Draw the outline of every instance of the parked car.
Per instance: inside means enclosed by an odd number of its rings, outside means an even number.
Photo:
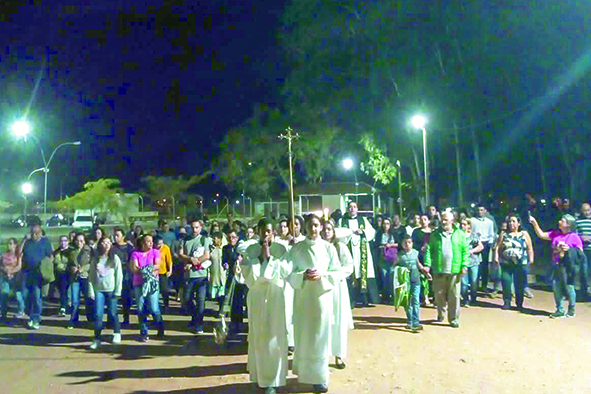
[[[21,215],[16,219],[12,221],[12,225],[16,227],[24,227],[36,225],[42,225],[42,221],[41,220],[38,216],[34,215],[27,215],[26,220],[24,215]]]
[[[88,230],[92,228],[93,226],[93,217],[91,216],[79,215],[81,216],[77,216],[71,226],[77,229]]]
[[[46,221],[46,227],[62,226],[69,225],[70,223],[69,219],[60,214],[56,214]]]

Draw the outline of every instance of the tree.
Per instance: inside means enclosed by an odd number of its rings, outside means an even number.
[[[381,149],[376,146],[372,136],[366,134],[361,139],[360,143],[364,148],[367,153],[368,157],[367,161],[361,162],[360,167],[362,171],[374,179],[374,186],[378,182],[386,186],[390,184],[393,179],[398,176],[398,169],[393,164],[385,153]]]
[[[63,210],[90,209],[97,210],[103,213],[109,213],[121,216],[127,226],[130,214],[136,210],[133,203],[131,203],[119,186],[121,182],[117,179],[102,178],[95,181],[88,182],[84,184],[84,190],[74,195],[63,200],[51,203],[55,208]]]
[[[187,177],[180,176],[176,178],[169,176],[147,176],[142,178],[141,180],[146,186],[146,192],[153,202],[169,197],[173,197],[176,201],[180,200],[181,195],[185,194],[191,187],[201,182],[211,175],[212,171],[208,170],[204,174]]]

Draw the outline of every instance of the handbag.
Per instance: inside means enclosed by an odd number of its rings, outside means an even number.
[[[398,259],[398,249],[395,247],[385,247],[384,250],[384,257],[385,261],[392,263],[397,261]]]
[[[40,272],[44,283],[50,283],[54,281],[55,281],[54,266],[53,261],[48,257],[46,257],[41,260],[40,267]]]

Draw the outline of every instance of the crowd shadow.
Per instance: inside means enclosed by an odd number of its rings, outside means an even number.
[[[234,394],[238,393],[243,394],[248,394],[255,393],[259,394],[263,392],[256,384],[250,383],[235,383],[209,387],[162,391],[140,390],[129,392],[128,394],[200,394]],[[277,393],[313,393],[312,386],[298,383],[296,378],[288,378],[285,386],[277,389]]]
[[[231,342],[223,346],[216,345],[211,335],[198,336],[190,335],[178,335],[166,337],[162,340],[151,339],[148,343],[135,342],[139,339],[139,334],[122,334],[122,344],[109,344],[111,334],[103,335],[103,343],[97,350],[90,350],[89,346],[92,340],[92,331],[87,335],[73,335],[69,333],[63,335],[43,333],[36,331],[28,331],[24,333],[10,333],[0,334],[0,344],[15,346],[66,347],[90,354],[109,354],[120,360],[137,360],[173,356],[205,356],[209,357],[222,356],[238,356],[247,354],[247,345],[243,342]]]

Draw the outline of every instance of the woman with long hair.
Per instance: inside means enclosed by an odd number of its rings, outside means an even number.
[[[520,312],[523,308],[523,304],[525,288],[527,282],[528,264],[533,264],[534,260],[534,254],[532,241],[528,233],[521,229],[521,219],[516,215],[509,215],[506,220],[507,224],[507,230],[501,233],[494,250],[494,263],[497,267],[501,263],[501,278],[504,303],[502,309],[507,310],[511,308],[512,286],[515,288],[515,294],[516,304]]]
[[[140,342],[146,342],[149,340],[148,333],[147,314],[146,309],[152,314],[155,323],[158,329],[157,339],[162,339],[164,336],[164,325],[159,305],[159,283],[158,274],[161,261],[160,251],[153,248],[153,239],[151,235],[145,234],[140,237],[138,241],[139,248],[132,253],[130,265],[131,272],[133,273],[133,283],[137,305],[138,315],[140,326]]]
[[[20,273],[22,265],[21,256],[18,250],[18,240],[15,238],[10,238],[8,242],[8,249],[0,255],[0,321],[6,321],[8,309],[8,302],[10,290],[14,291],[18,306],[17,317],[24,317],[25,306],[21,288],[21,277]]]
[[[347,346],[348,330],[354,328],[347,279],[354,272],[354,267],[352,255],[346,245],[337,238],[335,232],[335,223],[332,219],[323,222],[322,238],[336,247],[341,267],[342,278],[332,290],[333,298],[333,314],[334,318],[331,327],[331,355],[335,357],[335,364],[337,369],[343,369],[347,366],[342,359],[346,357],[347,351]]]
[[[120,324],[117,311],[118,305],[118,300],[122,293],[123,274],[121,260],[115,253],[111,253],[112,241],[107,237],[103,236],[98,242],[97,251],[97,255],[93,256],[91,260],[89,274],[89,293],[91,298],[94,298],[95,304],[94,310],[95,314],[94,319],[94,339],[89,349],[96,350],[101,344],[101,333],[103,326],[103,315],[106,306],[108,316],[113,325],[114,332],[112,342],[115,344],[121,343]]]

